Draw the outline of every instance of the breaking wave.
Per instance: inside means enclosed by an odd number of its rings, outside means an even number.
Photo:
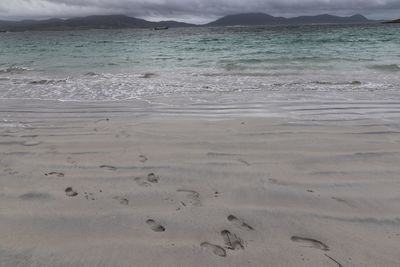
[[[382,65],[374,65],[369,68],[371,68],[377,70],[383,71],[394,72],[400,71],[400,65],[398,64],[386,64]]]
[[[20,74],[25,72],[32,71],[31,69],[22,67],[13,67],[15,66],[11,67],[0,69],[0,74]]]

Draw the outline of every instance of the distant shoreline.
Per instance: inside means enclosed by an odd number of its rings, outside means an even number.
[[[67,19],[30,20],[16,21],[0,21],[0,32],[46,31],[60,31],[83,30],[100,29],[104,30],[109,29],[152,29],[160,27],[177,28],[202,27],[248,26],[269,26],[292,25],[311,25],[352,24],[358,24],[381,23],[382,21],[371,20],[361,15],[355,15],[347,17],[343,17],[326,14],[311,16],[302,16],[290,18],[276,17],[262,13],[247,13],[226,16],[209,23],[200,25],[174,21],[164,21],[154,22],[122,15],[100,15]]]

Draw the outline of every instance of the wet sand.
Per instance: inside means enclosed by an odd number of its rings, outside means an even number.
[[[1,109],[0,141],[0,266],[279,266],[400,266],[400,128],[385,121],[373,120],[335,121],[255,117],[208,118],[181,116],[143,116],[134,112],[122,112],[119,106],[74,107],[69,110],[54,103],[48,109],[38,105],[7,102]]]

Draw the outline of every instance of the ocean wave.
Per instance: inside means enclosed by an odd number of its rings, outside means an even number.
[[[369,67],[376,70],[384,71],[393,72],[395,72],[400,71],[400,65],[398,64],[385,64],[381,65],[373,65]]]
[[[157,76],[157,74],[149,72],[147,73],[145,73],[139,76],[139,78],[146,78],[144,79],[152,78]]]
[[[104,76],[102,74],[94,72],[88,72],[83,75],[87,76]]]
[[[29,84],[34,85],[43,85],[50,84],[48,85],[52,84],[55,85],[53,84],[66,83],[67,81],[67,79],[55,80],[52,79],[48,80],[44,79],[42,80],[38,80],[30,81]]]
[[[93,68],[85,71],[80,70],[74,73],[47,73],[43,71],[30,73],[23,77],[10,75],[10,80],[0,82],[0,98],[14,98],[51,99],[69,101],[93,101],[141,99],[147,100],[166,97],[177,102],[184,98],[202,101],[215,100],[219,95],[223,99],[233,100],[242,98],[253,99],[255,95],[282,98],[298,96],[304,98],[314,97],[318,95],[324,98],[332,95],[334,97],[342,95],[346,98],[358,97],[367,99],[373,96],[372,91],[376,92],[384,98],[392,98],[398,94],[396,90],[399,78],[391,77],[377,81],[369,79],[369,72],[353,76],[335,72],[331,75],[320,75],[311,71],[300,72],[289,69],[267,70],[250,68],[246,70],[225,71],[218,65],[207,68],[176,69],[173,76],[170,69],[151,68],[132,71],[109,72]],[[324,92],[319,94],[314,92]]]
[[[225,71],[245,70],[248,68],[246,67],[245,66],[233,63],[228,63],[223,66],[223,69],[227,70]]]
[[[348,81],[350,82],[345,81],[341,82],[337,82],[321,81],[316,81],[312,82],[312,83],[320,85],[361,85],[362,83],[361,81],[355,80],[353,81]]]
[[[11,74],[18,74],[30,71],[32,71],[31,69],[23,67],[10,67],[6,68],[0,69],[0,74],[6,74],[4,73]]]
[[[203,73],[197,75],[207,77],[261,77],[259,78],[266,77],[273,77],[289,76],[291,75],[296,76],[299,74],[298,73],[294,71],[278,72],[265,71],[265,72],[261,71],[257,71],[255,68],[256,71],[249,71],[246,69],[241,69],[237,70],[233,69],[226,72]]]

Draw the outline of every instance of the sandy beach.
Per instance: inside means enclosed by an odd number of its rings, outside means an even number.
[[[184,116],[148,116],[127,112],[115,105],[86,105],[50,103],[28,104],[2,102],[0,133],[0,266],[194,266],[400,266],[400,180],[400,128],[385,121],[373,120],[344,121],[302,120],[290,118],[244,117],[207,118]]]

